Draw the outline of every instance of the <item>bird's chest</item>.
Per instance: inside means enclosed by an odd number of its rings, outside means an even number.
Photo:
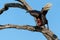
[[[37,18],[36,21],[37,21],[37,25],[40,26],[42,25],[42,20],[39,18]]]

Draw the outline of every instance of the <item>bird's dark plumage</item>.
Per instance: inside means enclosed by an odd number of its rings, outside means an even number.
[[[47,10],[42,12],[41,11],[33,10],[29,10],[28,12],[34,17],[36,18],[37,24],[38,26],[42,26],[46,24],[48,24],[48,20],[47,20],[45,15],[46,15],[48,11]]]

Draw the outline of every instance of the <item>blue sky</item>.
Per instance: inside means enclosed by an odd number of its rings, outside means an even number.
[[[49,27],[51,31],[55,33],[58,37],[60,40],[60,31],[59,33],[60,29],[60,26],[59,28],[60,24],[60,0],[26,0],[27,3],[35,10],[41,10],[44,5],[48,3],[52,3],[52,6],[48,13],[46,17],[47,17],[49,23]],[[27,13],[26,12],[26,11],[22,9],[18,8],[8,8],[10,9],[4,12],[2,13],[4,14],[0,15],[0,24],[11,24],[24,25],[35,25],[35,22],[33,17],[29,15],[31,14]],[[26,30],[21,30],[10,28],[12,29],[8,29],[0,30],[0,40],[46,40],[46,39],[43,35],[42,33],[37,32],[33,32]],[[15,3],[16,2],[17,4],[17,1],[13,0],[0,0],[0,9],[3,8],[5,3],[11,3],[11,2]]]

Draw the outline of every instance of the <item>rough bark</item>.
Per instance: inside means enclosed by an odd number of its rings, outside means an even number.
[[[27,30],[35,32],[41,32],[47,39],[48,40],[58,40],[57,35],[56,37],[52,36],[54,35],[53,32],[52,32],[48,29],[43,26],[42,25],[42,29],[35,28],[34,26],[26,25],[22,26],[18,25],[7,24],[5,25],[0,25],[0,30],[9,28],[13,28],[20,29]]]

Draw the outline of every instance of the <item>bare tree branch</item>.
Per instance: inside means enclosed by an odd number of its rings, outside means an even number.
[[[0,29],[12,28],[20,29],[29,30],[34,31],[36,29],[34,27],[27,25],[21,26],[17,25],[8,24],[4,25],[0,25]]]
[[[52,32],[48,29],[44,28],[41,32],[46,36],[47,39],[48,37],[48,40],[58,40],[56,35]],[[55,37],[53,36],[55,35]]]
[[[9,9],[9,7],[18,8],[24,9],[27,10],[27,8],[23,5],[19,3],[7,3],[3,6],[5,7],[0,10],[0,14],[1,14],[5,11]]]
[[[16,0],[18,1],[27,7],[28,10],[32,10],[32,8],[24,1],[26,0]]]
[[[48,40],[58,40],[57,35],[56,38],[52,35],[54,35],[53,32],[52,32],[48,29],[43,26],[42,25],[42,29],[38,29],[33,26],[27,25],[22,26],[9,24],[5,24],[7,25],[0,25],[0,30],[3,29],[9,28],[13,28],[20,29],[27,30],[35,32],[39,32],[43,33],[43,34],[47,39]]]

